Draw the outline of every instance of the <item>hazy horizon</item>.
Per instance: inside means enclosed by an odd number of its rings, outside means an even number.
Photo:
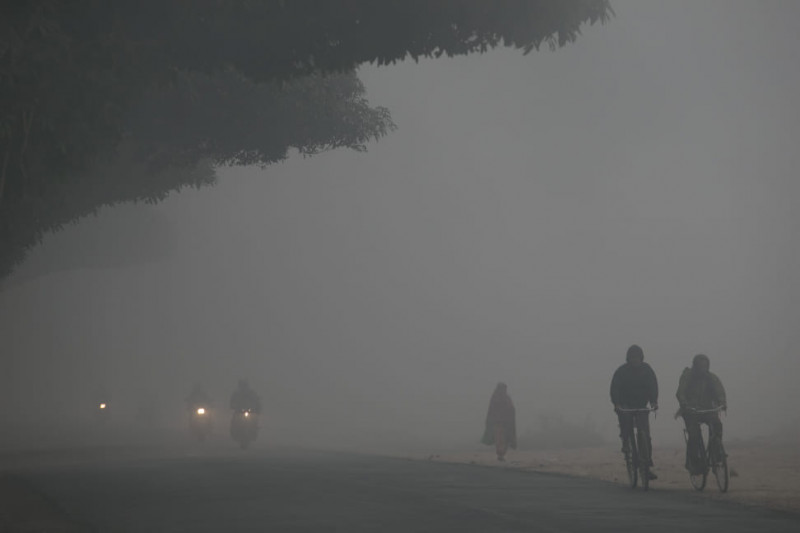
[[[653,425],[654,444],[679,442],[682,424],[672,419],[678,377],[696,353],[705,353],[727,389],[730,409],[725,421],[726,439],[745,439],[781,431],[798,419],[799,323],[798,165],[800,71],[796,59],[800,36],[800,5],[792,2],[615,2],[611,22],[587,28],[577,42],[563,49],[530,53],[501,49],[473,56],[359,69],[371,103],[388,107],[399,129],[361,153],[340,150],[260,168],[221,168],[217,186],[173,194],[163,203],[108,209],[44,240],[0,291],[0,333],[9,367],[3,374],[1,417],[12,422],[31,410],[53,411],[52,418],[83,419],[88,392],[101,385],[112,391],[125,421],[132,421],[141,402],[155,398],[164,410],[164,425],[180,425],[182,402],[193,382],[203,382],[223,409],[238,379],[246,376],[266,404],[262,442],[279,432],[281,441],[364,442],[372,434],[441,446],[477,446],[493,385],[504,380],[516,405],[519,432],[537,428],[542,415],[562,416],[576,425],[590,424],[611,443],[616,439],[616,421],[608,396],[609,381],[631,343],[640,344],[659,378],[661,411]],[[67,259],[63,268],[14,282],[29,270],[58,260],[48,250],[84,249],[100,256],[117,234],[138,243],[145,261],[88,269]],[[147,235],[168,236],[152,250],[123,228],[147,223]]]

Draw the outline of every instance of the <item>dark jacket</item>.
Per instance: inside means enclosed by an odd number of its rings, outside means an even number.
[[[610,393],[612,403],[627,408],[645,408],[648,402],[655,405],[658,400],[658,385],[655,373],[647,363],[642,363],[636,368],[628,362],[619,367],[614,374],[611,382]]]
[[[728,404],[727,403],[725,390],[719,378],[714,374],[708,371],[705,375],[699,375],[695,376],[690,368],[685,368],[679,380],[679,385],[676,396],[680,404],[681,408],[688,407],[699,409],[709,409]]]

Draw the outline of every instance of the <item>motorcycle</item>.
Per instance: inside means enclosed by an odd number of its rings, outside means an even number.
[[[110,405],[104,401],[100,401],[96,406],[95,413],[95,417],[99,425],[103,426],[107,425],[109,421],[111,416],[110,411]]]
[[[247,449],[251,442],[256,439],[258,432],[258,415],[250,409],[242,409],[234,412],[231,422],[230,434],[234,441],[238,442],[241,449]]]
[[[210,409],[206,406],[199,405],[192,408],[189,424],[190,433],[201,442],[204,442],[207,437],[211,432],[212,424]]]

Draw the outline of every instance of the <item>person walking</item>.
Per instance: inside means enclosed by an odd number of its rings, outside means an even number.
[[[507,384],[500,382],[496,387],[491,397],[485,423],[484,435],[481,440],[483,444],[490,445],[494,444],[498,461],[504,461],[508,448],[516,449],[517,445],[516,432],[515,408],[507,390]]]

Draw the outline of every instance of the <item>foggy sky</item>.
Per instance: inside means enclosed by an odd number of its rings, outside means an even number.
[[[480,436],[489,396],[497,380],[507,381],[521,431],[537,425],[540,414],[560,414],[581,424],[589,416],[610,441],[617,435],[607,387],[629,344],[639,343],[659,378],[662,411],[653,426],[655,442],[680,440],[681,424],[672,420],[678,376],[696,353],[706,353],[729,393],[726,439],[766,434],[798,416],[798,263],[798,183],[800,8],[795,2],[616,2],[616,17],[604,26],[590,27],[568,48],[529,54],[503,49],[482,55],[359,69],[371,103],[388,107],[399,129],[364,152],[338,151],[267,167],[222,169],[217,187],[175,194],[158,206],[130,206],[168,221],[171,253],[127,267],[67,270],[4,287],[0,301],[0,338],[4,339],[3,412],[10,417],[24,405],[72,407],[101,382],[130,406],[149,394],[174,411],[194,380],[203,382],[222,406],[240,376],[247,377],[266,403],[264,441],[276,427],[285,442],[295,434],[341,442],[370,433],[443,445],[473,445]],[[92,237],[92,227],[130,224],[130,218],[108,212],[47,239],[29,258],[33,264],[53,248]]]

